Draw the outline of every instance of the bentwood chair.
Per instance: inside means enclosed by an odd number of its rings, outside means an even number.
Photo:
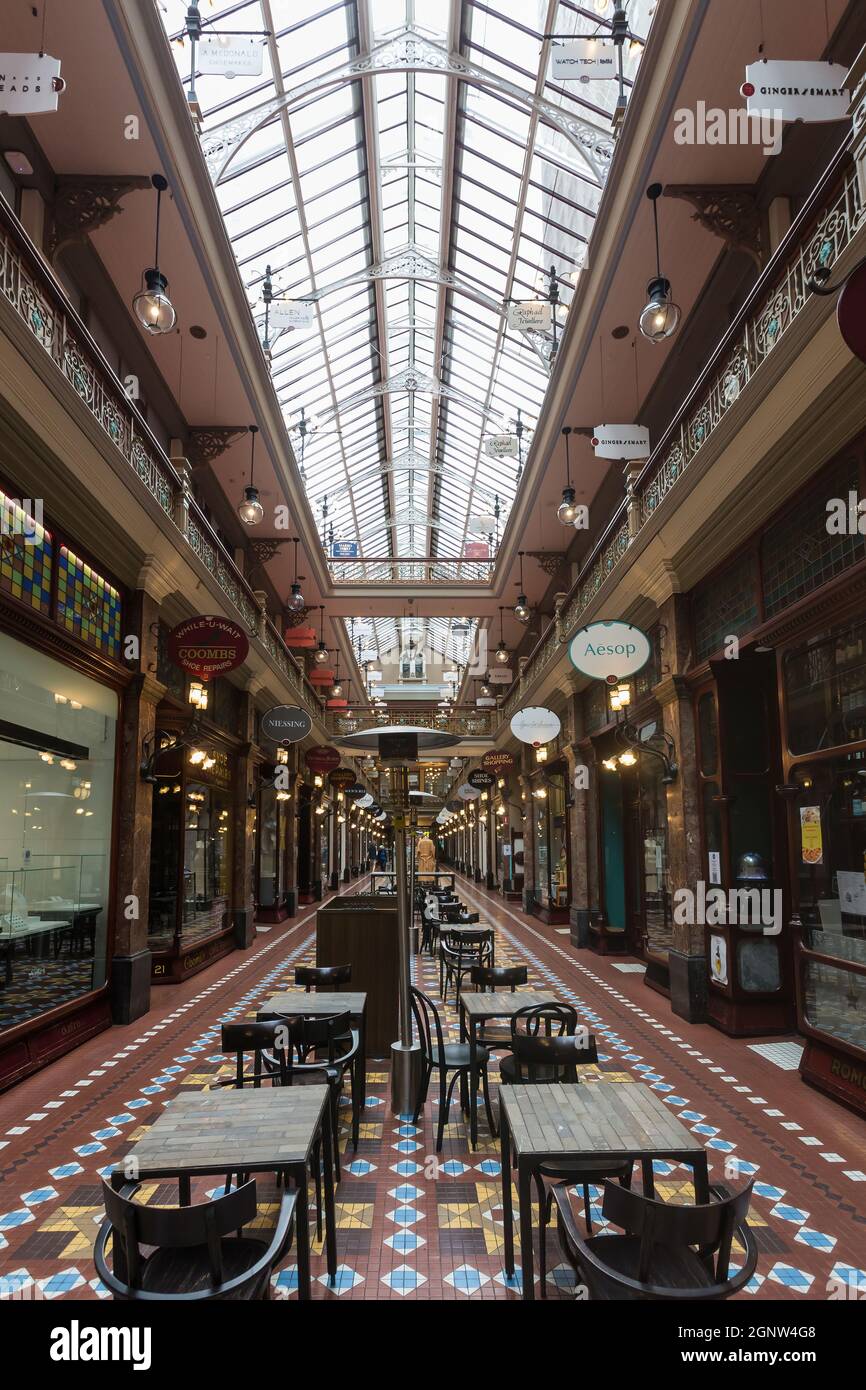
[[[298,966],[295,970],[295,984],[304,986],[307,993],[316,988],[330,989],[351,982],[352,968],[350,964],[327,966]]]
[[[577,1012],[567,1004],[542,1004],[521,1009],[512,1018],[511,1054],[500,1061],[500,1084],[578,1084],[578,1066],[597,1063],[598,1057],[595,1037],[584,1031],[577,1031]],[[552,1192],[545,1185],[545,1181],[568,1181],[582,1188],[585,1218],[588,1231],[592,1231],[590,1187],[611,1178],[617,1179],[626,1188],[631,1187],[632,1160],[597,1162],[591,1159],[563,1159],[560,1163],[550,1159],[539,1164],[533,1173],[539,1202],[539,1269],[541,1296],[546,1298],[546,1233],[552,1206]]]
[[[479,992],[515,992],[518,986],[526,985],[528,981],[528,970],[525,965],[515,966],[501,966],[486,965],[473,967],[470,972],[470,981]],[[498,1027],[485,1020],[479,1026],[479,1035],[482,1042],[489,1047],[510,1050],[511,1044],[511,1027]]]
[[[415,987],[411,987],[412,1010],[422,1051],[423,1069],[413,1121],[417,1123],[427,1097],[431,1077],[434,1070],[439,1074],[439,1110],[436,1149],[437,1154],[442,1148],[444,1131],[448,1118],[454,1087],[459,1078],[461,1086],[461,1097],[468,1105],[468,1078],[470,1067],[470,1047],[468,1043],[445,1043],[439,1014],[431,999]],[[490,1055],[485,1048],[476,1047],[476,1062],[482,1078],[484,1101],[491,1133],[496,1132],[490,1100],[487,1069]],[[454,1072],[449,1083],[448,1072]]]
[[[565,1257],[593,1299],[705,1301],[727,1299],[745,1286],[755,1272],[758,1250],[747,1218],[754,1178],[743,1191],[733,1197],[725,1186],[710,1186],[710,1204],[694,1206],[664,1203],[605,1181],[602,1213],[606,1220],[622,1228],[623,1234],[608,1233],[586,1238],[578,1231],[569,1198],[569,1184],[559,1184],[554,1190],[561,1247]],[[730,1258],[734,1238],[744,1251],[743,1264],[731,1275]]]
[[[455,984],[455,1003],[459,1006],[462,982],[474,967],[492,964],[494,944],[494,933],[492,928],[481,928],[477,930],[452,933],[446,925],[441,931],[439,951],[440,973],[440,995],[445,1002],[451,983]]]
[[[338,1183],[341,1178],[338,1123],[338,1104],[343,1091],[346,1073],[351,1071],[360,1047],[358,1032],[351,1028],[349,1011],[327,1017],[306,1017],[284,1018],[282,1022],[288,1036],[287,1085],[326,1083],[329,1087],[334,1153],[335,1176]],[[360,1098],[357,1087],[352,1086],[352,1137],[354,1151],[358,1148],[360,1121]]]
[[[202,1204],[171,1208],[146,1206],[132,1200],[142,1185],[130,1182],[119,1193],[103,1180],[103,1194],[106,1216],[100,1228],[93,1253],[98,1276],[115,1300],[152,1302],[222,1300],[260,1300],[269,1298],[271,1270],[284,1256],[292,1240],[297,1197],[295,1193],[282,1193],[275,1231],[269,1241],[242,1234],[242,1228],[257,1217],[256,1183],[251,1180],[236,1190]],[[111,1268],[106,1256],[111,1241]]]

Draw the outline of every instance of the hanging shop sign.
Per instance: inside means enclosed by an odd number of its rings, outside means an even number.
[[[446,810],[453,815],[459,812],[461,808],[460,800],[452,799],[446,803]]]
[[[649,429],[640,425],[628,424],[619,425],[606,424],[595,427],[591,443],[597,458],[634,460],[649,458],[651,452]]]
[[[467,779],[469,785],[483,791],[487,789],[494,784],[496,780],[495,776],[491,773],[482,769],[477,769],[470,773]]]
[[[487,541],[468,541],[464,543],[464,559],[485,560],[490,558],[490,549]]]
[[[492,750],[483,756],[481,765],[483,769],[497,775],[502,775],[514,769],[515,759],[511,753],[504,750]]]
[[[468,782],[466,782],[459,787],[457,791],[458,798],[462,801],[474,800],[480,796],[480,791]]]
[[[357,541],[341,540],[343,541],[334,541],[331,548],[332,558],[339,559],[357,559],[359,555],[359,546]]]
[[[264,713],[260,719],[260,731],[267,738],[277,743],[296,743],[308,736],[312,729],[312,719],[305,710],[297,706],[279,705]]]
[[[215,676],[225,674],[241,666],[249,653],[249,641],[245,631],[230,619],[215,615],[187,619],[176,626],[169,634],[167,641],[167,651],[170,660],[184,671],[205,681]]]
[[[196,58],[199,71],[205,75],[214,75],[232,78],[239,76],[260,76],[263,71],[263,46],[260,40],[252,36],[211,33],[200,37]]]
[[[61,60],[44,54],[0,53],[0,114],[18,115],[53,112],[57,110],[59,97],[65,89],[66,83],[60,76]]]
[[[552,314],[550,302],[542,300],[530,300],[506,305],[506,320],[509,328],[518,331],[549,331],[552,326]]]
[[[496,704],[495,698],[487,696],[485,697],[478,697],[475,702],[477,708],[495,708]]]
[[[353,780],[351,784],[345,785],[342,789],[346,800],[360,802],[367,795],[366,788],[360,783]]]
[[[305,758],[308,767],[315,773],[324,773],[329,772],[339,767],[341,760],[340,754],[336,749],[326,746],[317,746],[306,751]]]
[[[358,799],[357,804],[360,809],[369,809],[373,804],[373,796],[368,792],[364,792],[361,798]]]
[[[355,784],[355,774],[351,769],[338,767],[329,773],[328,779],[330,784],[338,790],[343,790],[345,795],[345,789]]]
[[[488,674],[487,679],[490,684],[505,685],[510,684],[513,678],[513,672],[509,669],[500,667],[492,670]]]
[[[847,68],[843,65],[819,61],[771,60],[765,59],[746,66],[746,79],[741,90],[747,101],[747,110],[750,115],[770,115],[787,122],[801,120],[808,123],[818,123],[846,119],[850,100],[846,88]]]
[[[269,317],[271,327],[278,329],[309,329],[314,325],[315,307],[313,301],[281,299],[274,299],[271,304]]]
[[[545,707],[529,707],[516,713],[510,721],[511,732],[520,741],[537,748],[550,742],[558,736],[561,728],[561,722],[556,714]]]
[[[517,435],[504,433],[486,437],[483,445],[485,454],[489,457],[495,458],[510,457],[518,457],[519,443]]]
[[[573,665],[583,674],[609,683],[632,676],[644,668],[650,659],[652,650],[649,637],[641,630],[624,621],[596,622],[579,630],[569,644],[569,655]]]
[[[584,37],[552,48],[550,75],[552,80],[567,81],[614,78],[618,77],[616,48],[613,43],[590,37]]]
[[[840,332],[846,344],[854,355],[861,361],[866,362],[866,264],[861,264],[851,274],[845,283],[837,302],[837,321]]]

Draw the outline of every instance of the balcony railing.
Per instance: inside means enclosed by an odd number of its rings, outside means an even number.
[[[441,719],[429,711],[411,711],[389,712],[387,718],[387,726],[412,726],[469,737],[492,737],[496,728],[496,711],[480,710],[467,706],[463,711],[459,709],[446,719]],[[358,709],[344,713],[328,715],[326,727],[329,733],[336,736],[374,729],[382,726],[370,710]]]
[[[0,293],[67,381],[131,469],[139,484],[154,498],[181,540],[188,545],[215,580],[243,628],[262,643],[274,666],[291,688],[295,699],[318,718],[321,714],[321,701],[252,590],[196,502],[187,483],[168,458],[31,240],[4,201],[0,198]]]
[[[675,491],[687,470],[800,315],[811,297],[808,283],[817,270],[830,270],[866,221],[856,171],[847,152],[842,151],[774,255],[677,416],[611,520],[556,615],[534,647],[520,677],[501,706],[499,715],[506,720],[523,704],[524,693],[556,661],[605,581],[619,566],[635,540]]]
[[[412,557],[403,559],[399,558],[386,558],[343,560],[333,559],[329,561],[330,572],[335,584],[391,583],[432,584],[481,584],[489,582],[495,566],[495,559],[474,560],[461,558]]]

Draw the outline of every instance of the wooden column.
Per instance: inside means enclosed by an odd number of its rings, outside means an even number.
[[[127,611],[127,634],[138,637],[140,654],[135,678],[124,694],[119,728],[120,760],[117,806],[117,846],[114,871],[116,887],[114,902],[113,953],[111,964],[111,1004],[113,1020],[119,1024],[130,1023],[150,1010],[151,953],[148,947],[149,895],[153,786],[141,778],[141,765],[145,755],[145,741],[155,735],[157,707],[165,692],[165,686],[156,680],[159,598],[165,596],[165,585],[151,584],[155,592],[138,589]]]
[[[230,913],[236,947],[246,949],[255,941],[255,913],[253,836],[254,832],[255,800],[253,794],[253,782],[256,763],[254,739],[255,722],[254,687],[250,687],[242,693],[239,703],[239,727],[242,744],[236,755],[232,785],[232,810],[233,830],[232,853],[232,887]]]
[[[291,746],[289,753],[289,782],[290,800],[284,803],[284,852],[286,857],[285,880],[285,898],[287,917],[292,917],[296,914],[298,901],[297,856],[298,810],[298,789],[301,782],[297,772],[298,760],[298,751],[296,746]]]
[[[661,629],[661,670],[665,673],[653,692],[662,710],[663,728],[674,742],[678,776],[667,788],[669,886],[671,894],[684,887],[694,891],[701,874],[698,784],[696,769],[696,744],[692,697],[683,675],[691,663],[690,636],[686,597],[675,592],[663,602],[659,610]],[[669,953],[671,1005],[674,1012],[692,1022],[705,1021],[707,988],[705,933],[702,925],[673,924],[673,945]]]

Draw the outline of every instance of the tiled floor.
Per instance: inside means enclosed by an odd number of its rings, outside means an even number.
[[[460,894],[497,926],[497,962],[527,962],[531,986],[555,990],[596,1034],[604,1079],[621,1083],[645,1082],[707,1143],[713,1179],[731,1182],[758,1173],[751,1219],[760,1254],[758,1273],[742,1298],[826,1298],[832,1279],[866,1290],[866,1123],[803,1085],[797,1076],[711,1028],[686,1025],[672,1015],[666,1001],[646,988],[641,974],[622,972],[483,890],[461,881]],[[90,1253],[101,1213],[99,1181],[166,1101],[186,1088],[201,1088],[224,1064],[218,1049],[220,1022],[255,1014],[258,1002],[292,980],[296,964],[313,957],[314,911],[305,911],[297,921],[270,929],[247,954],[231,956],[184,985],[155,991],[153,1012],[136,1024],[105,1033],[0,1098],[0,1274],[7,1292],[37,1286],[44,1297],[104,1297],[95,1277]],[[369,1064],[367,1112],[357,1155],[348,1148],[338,1194],[338,1285],[329,1289],[320,1249],[314,1255],[314,1298],[517,1298],[520,1278],[510,1284],[503,1271],[498,1143],[489,1136],[481,1110],[479,1150],[471,1152],[458,1105],[454,1105],[442,1155],[434,1155],[434,1104],[428,1104],[418,1126],[390,1114],[387,1070]],[[691,1189],[685,1173],[660,1164],[656,1190],[667,1199],[686,1198]],[[569,1279],[551,1231],[549,1242],[549,1297],[568,1297]],[[296,1297],[292,1252],[275,1279],[275,1296]],[[437,966],[425,958],[415,962],[418,982],[438,998]],[[261,1222],[267,1225],[274,1193],[270,1182],[260,1182]],[[173,1188],[152,1184],[144,1195],[151,1201],[172,1200]]]

